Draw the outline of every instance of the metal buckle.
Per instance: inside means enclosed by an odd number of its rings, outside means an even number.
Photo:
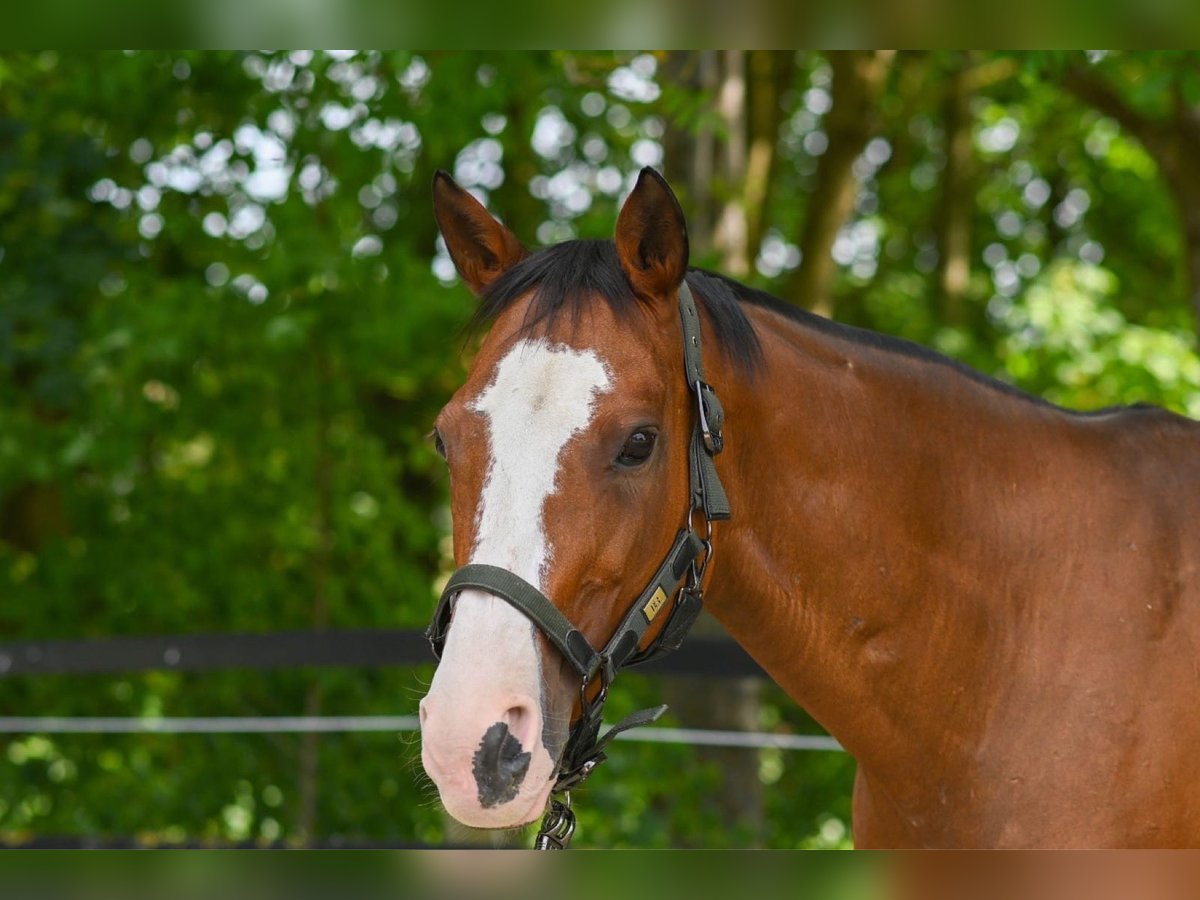
[[[709,453],[715,455],[720,453],[723,448],[723,437],[719,431],[713,432],[710,427],[706,413],[703,392],[707,391],[715,395],[715,390],[708,384],[698,379],[694,383],[693,388],[696,394],[698,407],[699,423],[704,444]]]
[[[571,808],[570,793],[566,792],[561,800],[557,797],[552,799],[550,806],[544,817],[534,842],[534,850],[566,850],[575,832],[576,822],[575,816]]]
[[[611,682],[608,676],[607,665],[603,662],[595,675],[599,675],[601,686],[600,691],[592,701],[588,701],[587,692],[594,676],[582,678],[580,691],[580,701],[581,721],[587,718],[604,705],[607,698]]]

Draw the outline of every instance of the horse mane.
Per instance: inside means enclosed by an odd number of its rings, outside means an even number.
[[[533,294],[523,327],[529,331],[544,323],[548,328],[559,315],[569,315],[573,324],[577,324],[586,308],[597,297],[608,306],[619,319],[631,318],[641,305],[621,265],[613,241],[589,239],[568,241],[538,250],[509,269],[486,290],[468,328],[470,332],[479,330],[528,293]],[[758,370],[762,354],[758,335],[738,300],[736,282],[700,269],[690,269],[687,276],[688,283],[709,315],[720,351],[741,371],[751,376]]]
[[[523,327],[529,331],[542,324],[549,327],[559,315],[567,314],[576,325],[587,307],[597,296],[620,318],[632,317],[641,304],[625,274],[612,240],[583,239],[563,242],[536,251],[506,271],[486,290],[467,329],[469,333],[479,330],[528,293],[533,294]],[[975,382],[1042,407],[1061,408],[925,346],[904,339],[830,320],[723,275],[699,268],[690,268],[686,280],[709,317],[720,352],[741,372],[753,378],[762,362],[761,344],[744,306],[759,307],[805,327],[837,339],[948,368]],[[1103,415],[1122,410],[1159,409],[1144,403],[1128,407],[1109,407],[1087,412],[1065,411],[1077,415]]]

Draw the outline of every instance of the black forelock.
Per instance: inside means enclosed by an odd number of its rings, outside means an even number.
[[[519,262],[494,281],[483,295],[469,328],[473,331],[485,326],[524,296],[532,295],[523,326],[527,331],[539,326],[550,327],[561,314],[569,315],[576,326],[588,305],[597,301],[604,302],[618,319],[631,319],[643,303],[636,295],[620,263],[614,243],[610,240],[573,240],[542,249]],[[739,301],[735,282],[699,269],[690,269],[686,278],[699,305],[707,312],[719,350],[736,366],[748,375],[753,375],[761,358],[761,347],[757,336]]]

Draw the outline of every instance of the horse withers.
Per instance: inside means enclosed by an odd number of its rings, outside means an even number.
[[[449,465],[456,563],[512,577],[497,587],[482,579],[446,597],[441,660],[421,709],[423,760],[450,815],[473,827],[513,827],[541,817],[577,742],[578,725],[607,682],[605,666],[563,636],[576,630],[588,648],[603,648],[635,618],[642,649],[672,626],[659,607],[683,602],[663,556],[706,515],[697,500],[698,442],[708,383],[720,394],[727,445],[718,457],[708,448],[733,515],[715,528],[716,560],[706,575],[706,605],[767,672],[857,758],[852,825],[858,846],[1200,846],[1200,503],[1200,425],[1157,408],[1132,407],[1082,414],[1059,409],[911,343],[829,322],[715,274],[689,268],[686,229],[677,200],[659,175],[645,169],[619,214],[614,241],[571,241],[531,253],[448,175],[434,179],[435,214],[463,282],[482,299],[477,318],[492,324],[464,384],[437,418],[435,434]],[[692,376],[686,308],[694,299],[706,372],[703,391]],[[656,578],[669,588],[634,613]]]

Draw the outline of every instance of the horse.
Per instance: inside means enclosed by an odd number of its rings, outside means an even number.
[[[462,386],[437,416],[434,438],[449,467],[454,557],[465,576],[447,586],[430,632],[441,659],[420,709],[423,763],[450,815],[473,827],[510,828],[538,820],[557,790],[578,782],[601,757],[596,709],[619,665],[681,638],[671,616],[693,617],[698,598],[775,681],[856,759],[851,828],[858,847],[1171,847],[1200,845],[1200,424],[1149,405],[1069,412],[913,343],[829,321],[710,271],[690,267],[684,213],[664,178],[646,168],[621,207],[612,240],[573,240],[530,252],[468,192],[439,172],[433,186],[435,217],[457,272],[480,301],[475,322],[490,325]]]

